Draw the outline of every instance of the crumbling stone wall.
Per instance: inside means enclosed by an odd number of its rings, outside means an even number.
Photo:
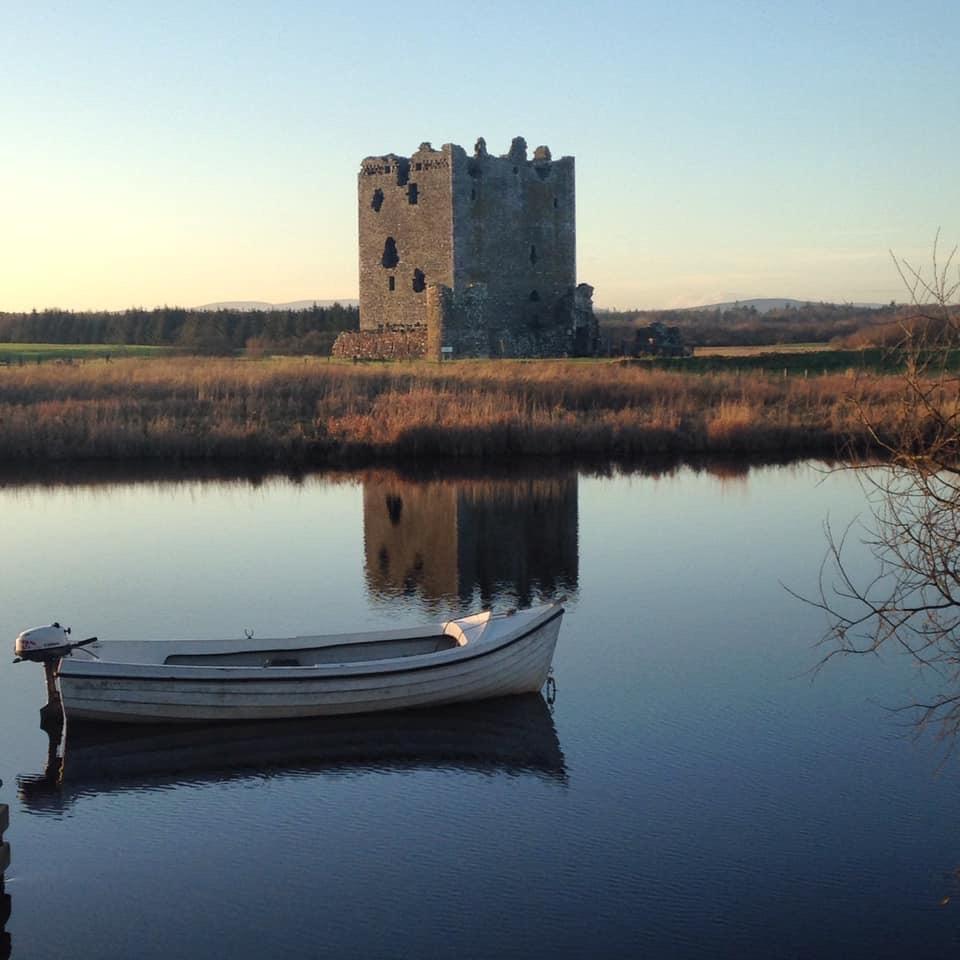
[[[598,352],[600,344],[599,323],[593,309],[592,296],[595,288],[582,282],[566,294],[560,306],[563,315],[569,317],[572,325],[572,353],[576,356],[594,356]]]
[[[345,331],[338,335],[332,347],[332,356],[341,359],[374,360],[409,360],[422,358],[425,354],[427,336],[425,325],[406,330],[364,331]]]
[[[364,159],[358,179],[360,243],[360,323],[362,331],[425,326],[427,355],[436,358],[470,356],[560,356],[591,351],[589,298],[576,287],[574,158],[553,159],[548,147],[538,147],[529,159],[526,142],[518,136],[504,156],[489,155],[482,137],[470,157],[462,147],[447,143],[438,151],[426,142],[409,158],[392,154]]]

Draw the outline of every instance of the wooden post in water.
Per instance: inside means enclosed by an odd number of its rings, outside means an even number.
[[[8,825],[9,817],[8,806],[5,804],[0,804],[0,887],[2,887],[5,872],[10,862],[10,851],[9,844],[3,840],[3,835]]]
[[[6,923],[9,918],[11,910],[10,895],[5,893],[4,884],[5,872],[10,862],[10,844],[4,841],[3,836],[9,822],[9,812],[7,804],[0,804],[0,960],[8,960],[11,954],[11,941],[10,936],[5,930]]]

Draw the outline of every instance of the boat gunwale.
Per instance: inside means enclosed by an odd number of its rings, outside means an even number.
[[[177,683],[212,683],[227,681],[234,683],[259,683],[279,681],[342,680],[367,677],[372,675],[387,676],[448,668],[477,660],[503,650],[527,638],[563,615],[565,611],[561,604],[550,604],[541,616],[525,630],[494,645],[472,644],[427,654],[378,660],[286,667],[271,667],[243,665],[198,666],[177,664],[134,664],[105,660],[80,661],[64,657],[57,672],[62,680],[143,681],[169,681]],[[111,668],[141,667],[142,671],[128,673],[112,672]],[[203,671],[204,677],[184,672]],[[429,657],[431,662],[409,663]],[[237,673],[258,674],[242,676]]]

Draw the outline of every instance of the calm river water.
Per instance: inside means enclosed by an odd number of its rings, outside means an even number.
[[[50,745],[38,722],[45,691],[40,668],[0,657],[0,801],[10,804],[7,949],[14,958],[513,957],[946,957],[960,947],[960,798],[957,763],[931,737],[917,739],[887,708],[916,699],[923,678],[898,658],[836,662],[811,680],[823,619],[784,590],[812,591],[824,549],[823,520],[840,526],[865,508],[855,476],[806,465],[739,470],[719,467],[603,476],[568,473],[416,478],[387,471],[291,479],[9,483],[0,488],[0,644],[26,627],[59,619],[80,635],[106,638],[334,632],[435,619],[492,602],[498,608],[564,595],[568,605],[555,660],[557,694],[456,710],[320,724],[92,737]]]

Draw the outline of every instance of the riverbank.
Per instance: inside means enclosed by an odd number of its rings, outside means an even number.
[[[869,452],[876,447],[860,420],[863,412],[884,432],[894,433],[900,411],[899,379],[892,375],[848,372],[806,376],[756,370],[697,374],[660,370],[637,364],[594,361],[485,362],[354,365],[307,358],[257,361],[185,358],[119,359],[109,363],[0,368],[0,456],[6,464],[60,461],[169,459],[230,460],[284,464],[342,464],[425,457],[511,458],[517,455],[625,460],[654,455],[830,456]]]

